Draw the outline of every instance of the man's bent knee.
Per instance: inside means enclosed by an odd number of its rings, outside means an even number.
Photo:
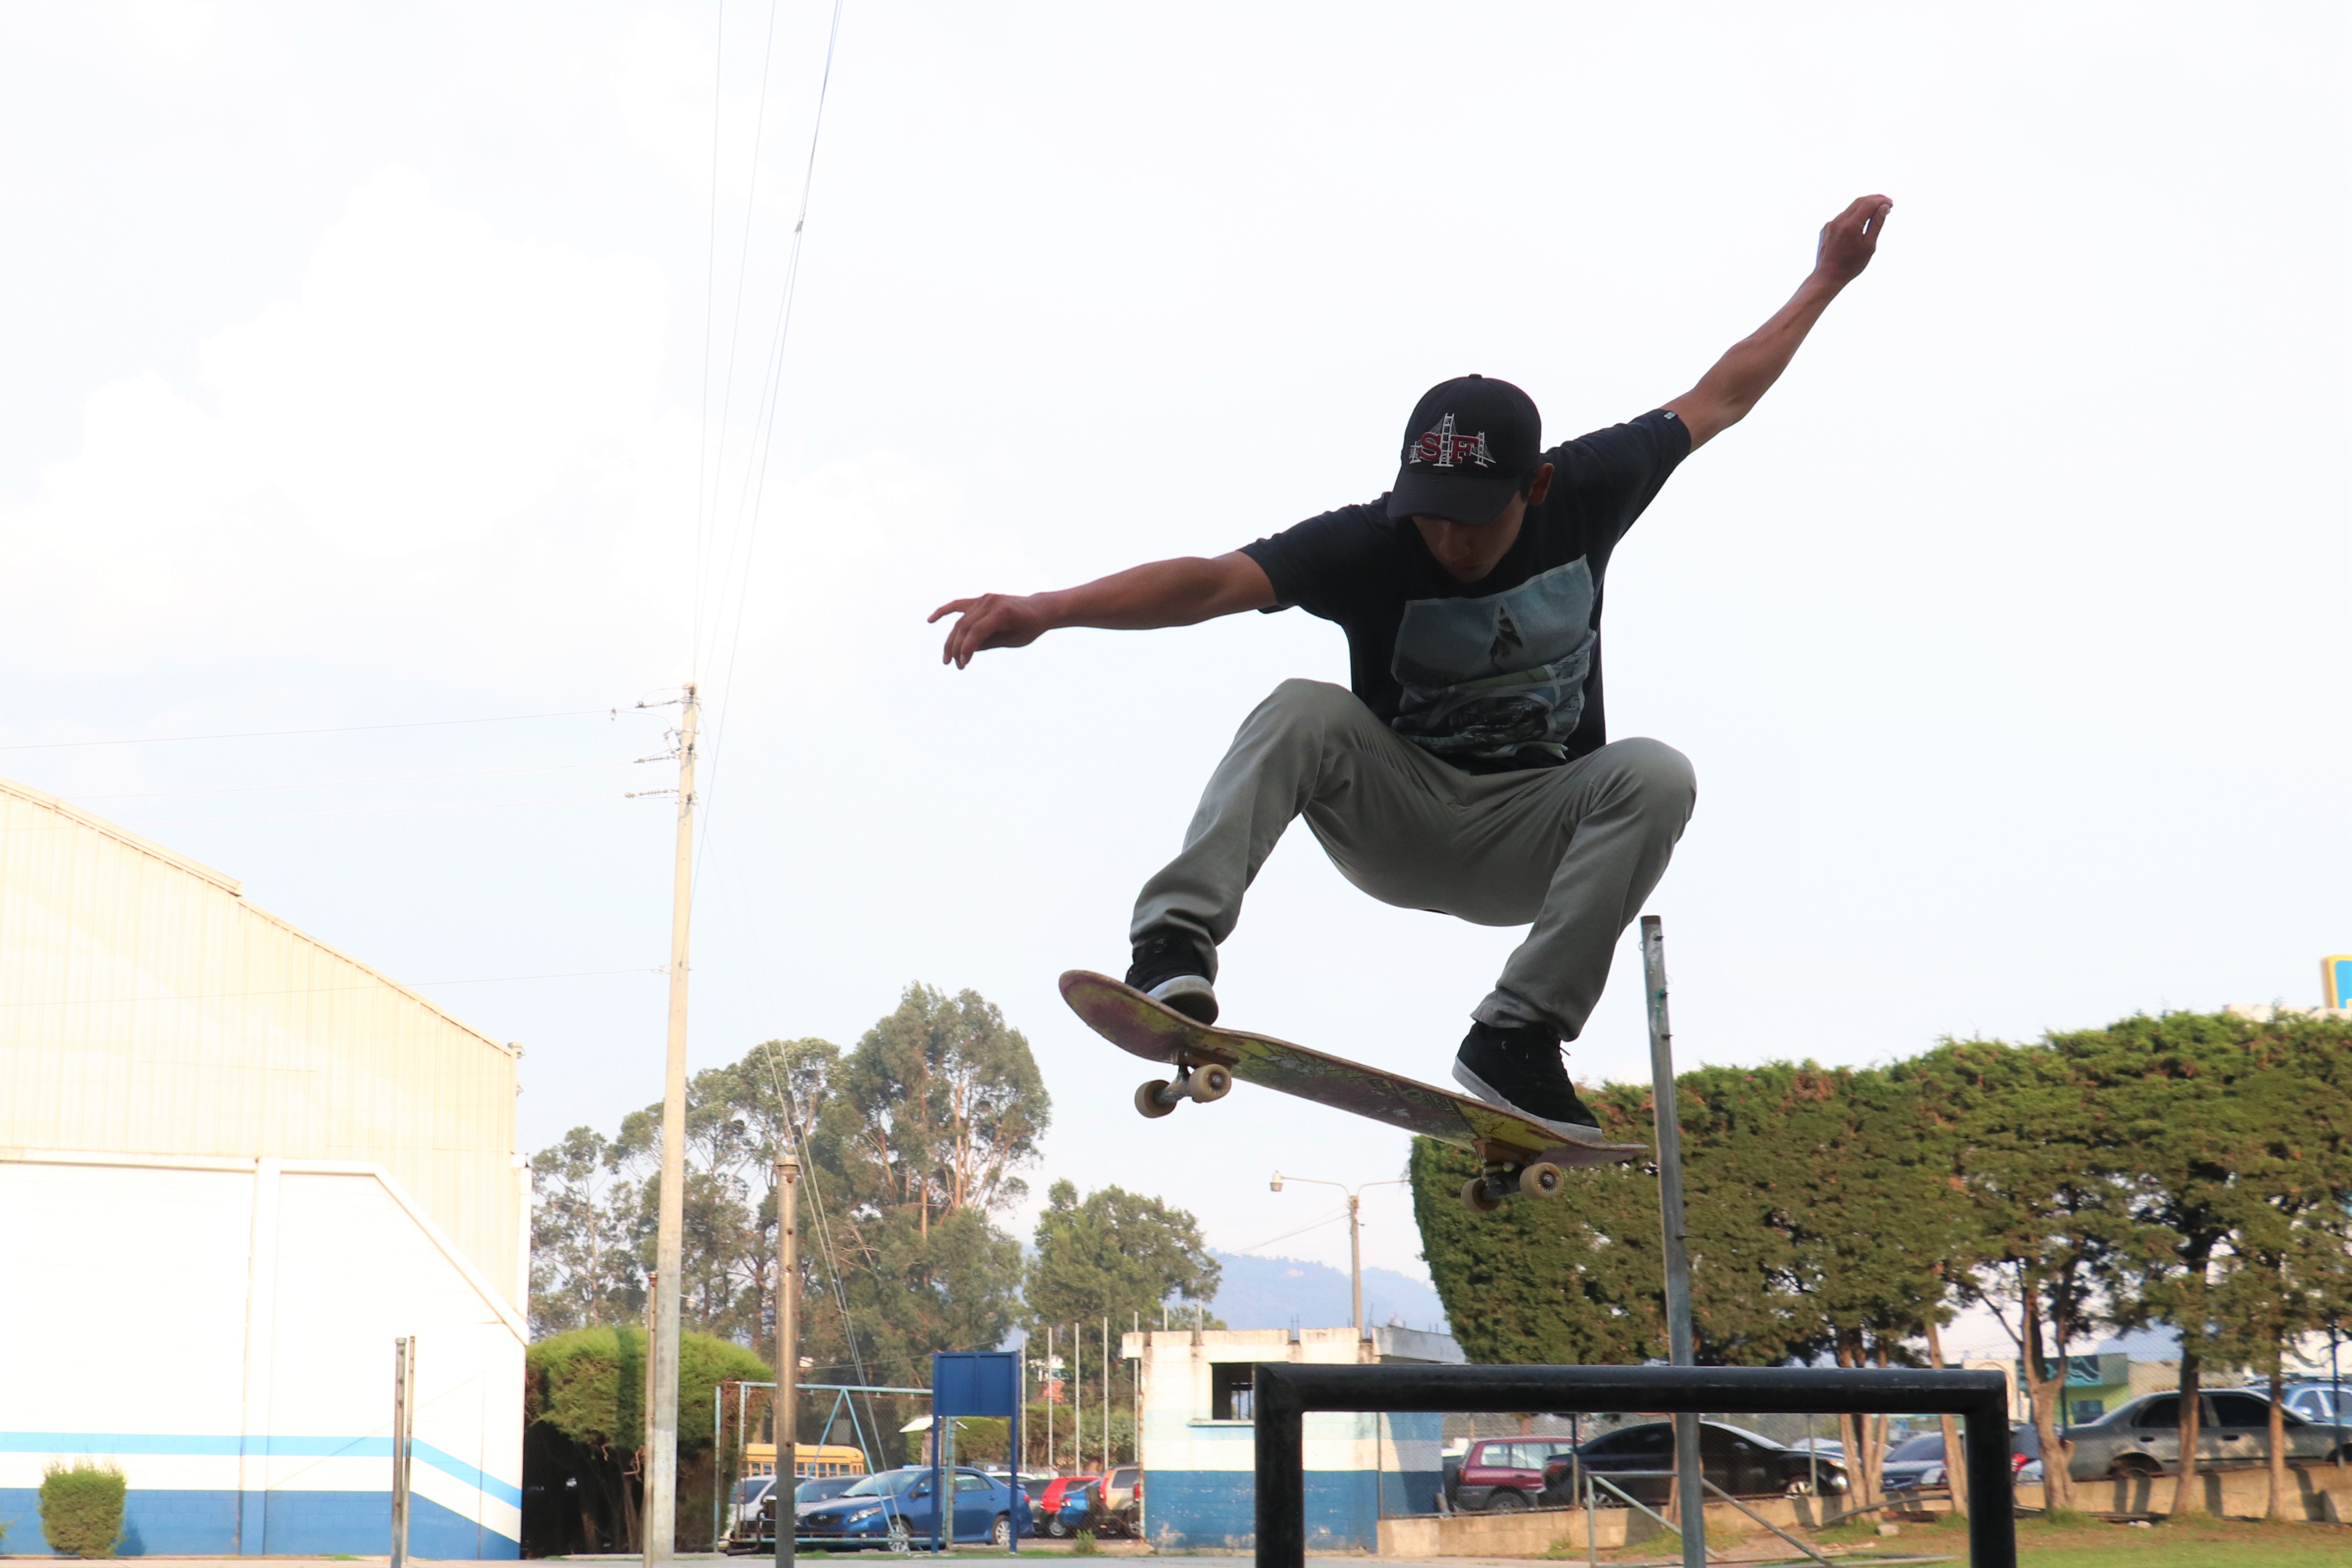
[[[1645,810],[1673,815],[1679,821],[1686,821],[1696,805],[1696,771],[1687,757],[1674,747],[1645,737],[1608,745],[1599,755],[1613,778],[1638,796]]]
[[[1332,684],[1293,677],[1281,682],[1252,716],[1252,722],[1270,724],[1279,728],[1307,727],[1318,731],[1357,724],[1371,716],[1370,708],[1349,689]]]

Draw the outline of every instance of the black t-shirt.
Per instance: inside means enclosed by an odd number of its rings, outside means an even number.
[[[1518,539],[1488,577],[1476,583],[1457,582],[1432,557],[1410,517],[1389,520],[1382,499],[1327,513],[1242,548],[1266,571],[1281,609],[1297,605],[1343,626],[1349,643],[1352,690],[1403,737],[1458,768],[1481,773],[1560,764],[1605,744],[1600,638],[1603,580],[1610,553],[1690,448],[1686,426],[1663,409],[1564,444],[1543,455],[1557,469],[1544,501],[1528,510]]]

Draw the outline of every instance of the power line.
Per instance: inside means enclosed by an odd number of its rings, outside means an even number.
[[[698,430],[698,469],[695,513],[696,542],[688,670],[691,674],[695,653],[699,647],[704,559],[703,519],[706,483],[710,456],[709,410],[713,323],[715,309],[715,275],[719,195],[719,165],[723,99],[724,0],[718,1],[714,47],[714,74],[709,214],[706,268],[706,307],[704,360]]]
[[[772,349],[763,388],[764,420],[761,422],[759,455],[748,514],[739,507],[736,531],[745,538],[733,628],[714,728],[709,780],[703,789],[705,819],[702,832],[706,846],[712,831],[715,789],[734,692],[732,682],[738,662],[768,464],[774,444],[774,423],[780,404],[783,361],[794,301],[816,160],[845,0],[835,0],[829,26],[827,45]],[[730,536],[727,556],[730,564],[716,594],[719,609],[713,622],[713,653],[725,619],[725,587],[734,572],[735,543]]]
[[[1238,1254],[1251,1253],[1281,1240],[1287,1239],[1336,1222],[1347,1217],[1347,1210],[1342,1208],[1320,1219],[1248,1247],[1237,1249]]]
[[[772,57],[772,47],[777,10],[776,0],[771,1],[747,181],[737,283],[730,329],[730,350],[721,387],[721,414],[716,429],[712,465],[722,479],[737,359],[740,344],[740,318],[748,277],[749,251],[756,208],[757,183]],[[703,515],[703,494],[698,475],[693,644],[690,650],[689,676],[698,674],[701,662],[701,631],[709,569],[708,551],[719,513],[714,497],[707,522]],[[712,284],[715,287],[715,244],[717,201],[717,111],[715,107],[712,216]],[[723,575],[718,612],[723,617]]]
[[[171,798],[332,788],[509,775],[513,774],[635,766],[650,758],[607,762],[560,764],[415,775],[390,776],[299,783],[231,787],[205,789],[78,794],[70,798],[76,801],[89,800]]]
[[[203,819],[124,820],[116,826],[148,828],[256,822],[359,815],[530,808],[556,805],[615,801],[635,798],[629,794],[581,796],[525,800],[392,806]],[[80,831],[82,823],[67,821],[0,828],[0,832],[21,832]],[[647,791],[644,794],[667,794],[670,791]]]
[[[572,710],[509,716],[252,732],[227,732],[201,735],[133,737],[0,745],[0,751],[12,751],[291,737],[530,721],[578,716],[617,716],[618,707],[605,709]]]

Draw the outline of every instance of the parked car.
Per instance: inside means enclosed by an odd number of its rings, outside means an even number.
[[[2180,1404],[2178,1394],[2155,1394],[2130,1400],[2098,1421],[2071,1427],[2065,1435],[2074,1447],[2070,1475],[2077,1480],[2157,1475],[2178,1470]],[[2271,1407],[2267,1394],[2235,1388],[2201,1395],[2198,1450],[2199,1467],[2217,1469],[2266,1463]],[[2289,1460],[2325,1460],[2336,1455],[2338,1439],[2335,1427],[2308,1420],[2291,1406],[2282,1412]],[[2346,1444],[2346,1458],[2352,1461],[2352,1444]]]
[[[1097,1502],[1090,1527],[1097,1532],[1134,1537],[1139,1535],[1144,1490],[1143,1472],[1139,1465],[1128,1464],[1114,1467],[1095,1492]]]
[[[1545,1485],[1545,1465],[1556,1456],[1567,1454],[1575,1447],[1568,1437],[1473,1438],[1465,1448],[1459,1469],[1452,1479],[1451,1503],[1464,1511],[1510,1511],[1534,1507]]]
[[[2291,1382],[2282,1387],[2282,1403],[2290,1411],[2319,1425],[2334,1425],[2338,1421],[2352,1429],[2352,1377],[2338,1384],[2325,1379]]]
[[[1888,1449],[1881,1470],[1885,1489],[1890,1492],[1949,1486],[1942,1433],[1930,1431],[1906,1439]],[[2020,1426],[2011,1428],[2011,1479],[2018,1479],[2026,1467],[2039,1458],[2039,1438],[2032,1427]]]
[[[1073,1536],[1081,1529],[1090,1528],[1089,1520],[1099,1503],[1098,1490],[1102,1478],[1098,1476],[1055,1477],[1046,1486],[1036,1507],[1044,1534],[1062,1539]]]
[[[929,1466],[910,1466],[858,1478],[836,1498],[814,1503],[801,1513],[796,1539],[812,1546],[832,1548],[888,1547],[899,1552],[929,1540],[940,1516],[933,1492],[934,1475]],[[1015,1533],[1031,1534],[1032,1511],[1025,1490],[976,1469],[958,1468],[950,1472],[950,1536],[953,1542],[1011,1546]]]
[[[1847,1490],[1846,1474],[1840,1464],[1776,1442],[1747,1429],[1715,1422],[1701,1422],[1700,1455],[1703,1478],[1733,1496],[1811,1495],[1818,1479],[1821,1491],[1834,1495]],[[1563,1506],[1573,1501],[1575,1466],[1612,1480],[1616,1471],[1672,1471],[1675,1459],[1673,1423],[1659,1420],[1625,1427],[1589,1441],[1574,1453],[1554,1456],[1545,1467],[1545,1500]],[[1654,1508],[1666,1500],[1671,1482],[1665,1476],[1645,1475],[1613,1481],[1630,1495]]]
[[[740,1479],[737,1483],[726,1512],[728,1550],[749,1550],[751,1542],[757,1539],[761,1527],[761,1505],[773,1485],[773,1476],[754,1476]]]
[[[772,1552],[775,1540],[773,1477],[747,1478],[738,1490],[758,1486],[757,1497],[742,1524],[729,1536],[729,1552]],[[864,1477],[857,1475],[838,1475],[800,1481],[794,1490],[793,1500],[796,1517],[803,1515],[814,1505],[839,1496]]]

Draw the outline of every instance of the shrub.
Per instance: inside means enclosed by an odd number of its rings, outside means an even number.
[[[1091,1530],[1081,1529],[1075,1535],[1071,1555],[1088,1556],[1097,1555],[1098,1549],[1097,1537]]]
[[[44,1533],[54,1552],[82,1558],[111,1557],[121,1537],[127,1487],[123,1474],[110,1464],[99,1465],[77,1458],[70,1467],[55,1461],[47,1468],[37,1496]]]

